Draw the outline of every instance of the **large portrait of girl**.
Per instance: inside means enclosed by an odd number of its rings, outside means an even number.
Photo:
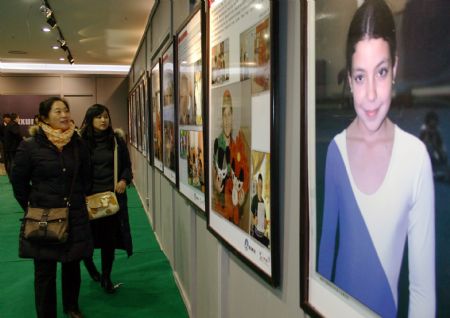
[[[450,145],[450,100],[448,94],[442,93],[450,82],[450,66],[440,57],[449,55],[448,34],[450,23],[438,10],[431,9],[436,23],[448,31],[439,37],[423,30],[432,31],[431,22],[421,12],[424,0],[401,1],[366,0],[341,3],[315,1],[315,58],[308,66],[315,70],[315,99],[308,101],[308,109],[314,109],[315,134],[308,141],[313,151],[308,153],[308,173],[314,175],[309,180],[309,187],[316,185],[315,195],[309,194],[312,223],[316,230],[310,230],[310,246],[315,253],[309,259],[311,305],[326,294],[336,303],[322,306],[325,313],[331,307],[339,308],[335,315],[353,314],[362,316],[401,317],[424,317],[447,316],[450,312],[446,287],[450,284],[449,253],[443,247],[450,243],[450,236],[444,225],[450,221],[449,205],[445,200],[450,194],[450,179],[447,150]],[[444,1],[438,1],[441,10],[450,8]],[[430,53],[426,47],[433,47],[437,52]],[[310,163],[314,157],[315,167]]]

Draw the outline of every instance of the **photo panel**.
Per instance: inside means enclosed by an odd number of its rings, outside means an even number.
[[[161,105],[160,78],[161,80],[160,69],[160,62],[158,61],[153,67],[151,71],[151,83],[152,87],[151,92],[151,100],[152,122],[152,132],[153,154],[153,165],[162,172],[163,170],[163,147],[162,126]]]
[[[439,0],[424,14],[424,0],[403,2],[383,1],[333,2],[318,0],[302,2],[302,20],[307,21],[302,28],[302,86],[301,171],[302,175],[301,212],[301,305],[308,312],[330,317],[445,317],[449,315],[450,256],[449,247],[450,206],[446,200],[450,195],[450,169],[447,152],[450,146],[450,66],[448,62],[450,37],[449,2]],[[377,30],[377,36],[362,34],[362,30]]]
[[[174,62],[174,51],[173,44],[170,44],[169,46],[163,54],[162,59],[162,82],[163,102],[162,106],[163,124],[163,163],[164,167],[163,170],[164,174],[172,183],[176,183],[176,149],[175,142],[176,138],[175,131],[175,103]]]
[[[139,81],[134,90],[136,98],[137,112],[137,119],[136,123],[137,135],[137,141],[138,149],[142,154],[143,148],[143,137],[142,133],[143,117],[143,105],[140,82]]]
[[[208,169],[209,174],[208,213],[208,229],[259,274],[273,285],[278,285],[278,216],[276,196],[276,153],[273,147],[276,129],[276,124],[273,101],[274,88],[271,84],[274,75],[273,64],[274,26],[271,22],[275,8],[275,1],[210,1],[209,6],[210,84],[208,127]]]
[[[132,130],[132,108],[131,104],[132,104],[131,94],[129,92],[128,97],[128,117],[128,141],[131,145],[132,143],[132,138],[131,140],[132,132],[131,134]]]
[[[186,25],[181,28],[177,35],[178,95],[178,155],[179,191],[204,212],[205,209],[205,167],[203,145],[203,119],[202,110],[203,107],[202,52],[201,11],[198,8],[193,15],[188,18]]]
[[[137,137],[137,95],[135,89],[132,93],[132,145],[136,148],[138,148]]]
[[[147,159],[149,163],[150,161],[150,140],[149,136],[150,128],[149,122],[150,124],[150,112],[149,101],[148,96],[149,98],[148,85],[149,80],[148,77],[147,72],[146,72],[143,79],[143,86],[144,116],[143,120],[144,124],[143,127],[144,145],[143,143],[144,149],[144,155]]]
[[[139,85],[139,89],[141,105],[141,129],[142,142],[141,140],[142,146],[142,153],[145,158],[147,155],[147,150],[146,129],[145,131],[146,123],[146,111],[145,98],[144,87],[145,75],[144,75],[141,80]]]

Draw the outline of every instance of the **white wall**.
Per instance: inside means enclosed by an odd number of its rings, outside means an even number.
[[[207,318],[216,317],[257,317],[261,318],[278,317],[305,317],[300,307],[299,277],[300,269],[299,260],[300,166],[300,4],[298,0],[279,1],[279,64],[278,77],[279,101],[278,108],[280,119],[279,162],[280,234],[280,287],[273,288],[225,248],[206,228],[206,216],[191,205],[161,173],[146,164],[146,159],[132,147],[132,156],[136,187],[142,198],[150,198],[147,212],[160,245],[169,259],[179,286],[191,317]],[[146,66],[135,66],[135,69],[151,68],[151,61],[169,28],[166,20],[170,15],[170,0],[161,0],[149,29],[150,34],[144,35],[149,43]],[[190,10],[189,0],[175,0],[173,13],[178,17],[173,21],[172,29],[177,30],[183,21],[179,17],[187,17],[190,13],[182,10]]]

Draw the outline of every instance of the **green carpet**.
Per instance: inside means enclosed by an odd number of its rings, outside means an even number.
[[[115,294],[111,295],[104,293],[99,284],[92,281],[89,277],[83,265],[81,265],[82,281],[79,304],[83,313],[87,318],[118,317],[189,317],[173,277],[170,265],[157,243],[135,189],[133,187],[128,190],[130,223],[134,246],[134,254],[129,259],[124,251],[117,250],[112,276],[113,283],[123,283]],[[0,182],[0,317],[14,318],[19,317],[35,317],[33,282],[33,261],[18,258],[18,241],[19,219],[23,214],[19,206],[13,197],[11,187],[6,177],[2,176]],[[60,291],[58,291],[58,308],[59,316],[63,317]],[[96,265],[100,268],[100,251],[96,249],[95,256]],[[60,290],[60,273],[58,273],[57,284]]]

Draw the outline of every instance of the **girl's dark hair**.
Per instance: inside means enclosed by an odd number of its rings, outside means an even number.
[[[346,55],[346,68],[348,73],[351,73],[352,65],[352,57],[355,51],[356,44],[363,39],[376,39],[380,38],[385,40],[389,45],[392,66],[395,62],[396,52],[396,32],[395,25],[392,13],[387,4],[382,0],[366,0],[361,7],[358,8],[354,15],[350,25],[347,38]]]
[[[64,99],[59,97],[51,97],[41,102],[39,106],[39,114],[40,118],[38,119],[42,120],[44,118],[48,118],[48,116],[54,102],[58,101],[62,102],[66,106],[69,111],[70,109],[68,102]]]
[[[94,118],[100,115],[106,111],[108,115],[109,119],[109,125],[107,129],[106,128],[106,133],[108,137],[109,144],[112,150],[114,143],[114,131],[113,131],[111,118],[109,110],[106,106],[99,104],[95,104],[90,106],[86,112],[84,119],[82,123],[81,134],[82,138],[86,140],[90,149],[94,149],[96,145],[94,135],[95,130],[93,126],[93,122]]]

